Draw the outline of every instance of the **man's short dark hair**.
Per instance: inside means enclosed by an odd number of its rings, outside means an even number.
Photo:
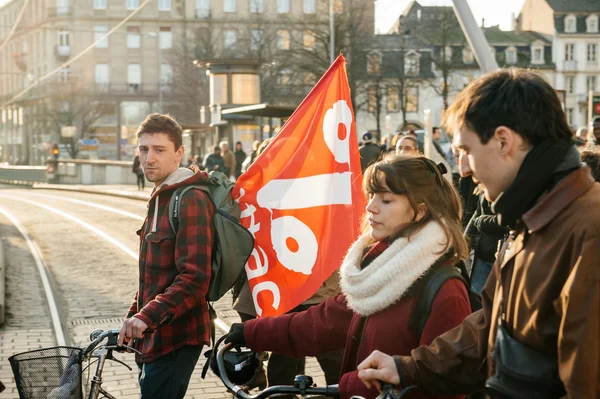
[[[144,134],[151,134],[162,133],[167,134],[169,138],[173,143],[176,151],[182,146],[182,138],[183,132],[181,127],[172,116],[168,114],[164,114],[152,113],[154,114],[149,114],[139,127],[136,134],[137,138]]]
[[[221,151],[221,149],[219,145],[218,145],[214,146],[213,152],[214,151]]]
[[[600,122],[600,117],[595,117],[592,122],[593,123]]]
[[[405,135],[399,138],[398,142],[402,140],[408,140],[414,143],[415,148],[417,149],[419,148],[418,141],[415,137],[407,135]]]
[[[479,136],[481,143],[486,144],[494,134],[497,127],[505,126],[515,131],[531,145],[536,145],[546,139],[555,141],[571,139],[572,134],[555,90],[539,75],[533,72],[516,68],[512,68],[489,73],[474,81],[458,95],[446,112],[444,120],[444,127],[452,130],[469,129]]]

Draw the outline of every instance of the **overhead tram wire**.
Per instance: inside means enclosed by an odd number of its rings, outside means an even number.
[[[29,2],[29,0],[24,0],[24,2],[18,14],[14,24],[13,24],[9,33],[4,41],[0,45],[0,52],[1,52],[11,39],[24,14],[24,12]]]
[[[105,34],[96,40],[78,54],[72,58],[44,76],[36,80],[35,79],[35,84],[33,84],[24,89],[9,100],[2,104],[0,107],[5,107],[18,99],[42,82],[61,71],[64,68],[70,65],[90,51],[100,42],[104,40],[110,36],[124,25],[148,4],[151,0],[146,0],[141,4],[127,16]]]

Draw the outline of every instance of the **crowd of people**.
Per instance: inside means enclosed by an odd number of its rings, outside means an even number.
[[[247,280],[234,288],[235,305],[242,322],[232,325],[226,341],[259,352],[272,351],[268,369],[258,372],[245,389],[277,384],[292,385],[294,375],[302,373],[304,356],[317,356],[329,383],[338,383],[341,399],[357,395],[375,399],[384,381],[400,388],[413,386],[420,391],[414,397],[478,398],[485,394],[493,398],[600,398],[600,215],[592,211],[600,207],[599,154],[591,142],[582,145],[569,127],[556,92],[542,77],[524,70],[510,69],[486,74],[463,90],[445,113],[444,126],[450,132],[459,179],[445,178],[453,172],[442,163],[424,156],[419,136],[413,131],[397,135],[384,151],[370,132],[363,134],[360,150],[364,192],[368,198],[362,231],[336,272],[315,297],[282,316],[256,318]],[[182,398],[203,345],[209,344],[209,318],[205,301],[214,233],[213,207],[206,193],[197,190],[182,199],[178,235],[169,234],[169,192],[207,177],[207,171],[218,170],[236,178],[269,143],[255,144],[251,156],[230,151],[224,142],[202,161],[203,172],[180,167],[183,154],[180,126],[169,116],[153,114],[138,128],[139,160],[147,180],[157,187],[150,200],[147,217],[140,231],[140,287],[121,329],[120,343],[132,343],[142,354],[137,356],[142,398]],[[434,154],[447,158],[438,144],[437,130],[433,137]],[[587,138],[600,139],[600,118]]]

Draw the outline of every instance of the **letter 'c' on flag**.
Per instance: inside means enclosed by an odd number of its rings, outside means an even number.
[[[237,181],[233,195],[239,202],[242,213],[241,223],[255,236],[255,248],[245,267],[258,316],[273,316],[285,313],[312,296],[329,276],[338,269],[349,247],[359,235],[360,225],[366,203],[362,188],[362,180],[354,117],[345,67],[345,59],[340,55],[288,120],[266,149]]]

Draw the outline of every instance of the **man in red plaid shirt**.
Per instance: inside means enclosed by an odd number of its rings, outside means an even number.
[[[140,162],[147,180],[156,184],[148,204],[148,214],[140,230],[139,273],[139,288],[124,321],[119,338],[120,344],[131,344],[142,353],[135,357],[139,367],[139,380],[142,399],[160,399],[183,398],[191,376],[204,344],[208,344],[210,328],[207,304],[205,298],[210,283],[211,257],[214,235],[213,206],[207,194],[198,190],[190,190],[181,199],[181,211],[178,217],[179,227],[176,234],[171,229],[168,216],[169,201],[174,190],[207,178],[207,174],[179,167],[184,151],[182,144],[182,127],[168,115],[150,114],[140,126],[137,133]],[[148,329],[152,334],[144,334]]]

